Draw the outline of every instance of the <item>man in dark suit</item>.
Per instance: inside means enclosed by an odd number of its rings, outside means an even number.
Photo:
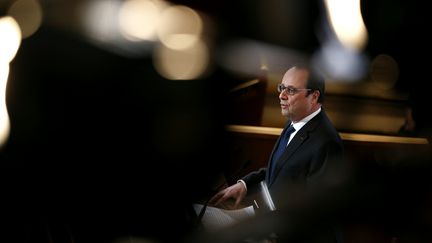
[[[281,217],[276,217],[273,223],[275,232],[279,237],[278,243],[287,240],[294,242],[341,242],[341,237],[328,224],[315,219],[310,218],[310,225],[305,219],[315,212],[326,212],[329,200],[324,203],[323,197],[316,196],[324,191],[333,195],[327,189],[338,188],[337,184],[343,181],[338,169],[343,167],[343,146],[341,138],[324,111],[322,106],[324,98],[325,85],[323,79],[308,67],[291,67],[283,77],[282,82],[278,85],[278,89],[282,115],[287,117],[288,121],[271,154],[267,167],[250,173],[233,185],[217,193],[209,202],[216,206],[234,199],[234,207],[238,207],[246,196],[250,188],[262,181],[266,182],[276,210],[271,214],[278,215],[292,215],[291,220],[299,219],[303,222],[290,222],[304,227],[296,227],[304,232],[300,233],[292,233],[292,229],[281,227],[284,222]],[[323,202],[323,205],[316,204],[316,200]],[[299,212],[305,212],[305,216],[299,216]],[[310,227],[307,231],[303,230]]]

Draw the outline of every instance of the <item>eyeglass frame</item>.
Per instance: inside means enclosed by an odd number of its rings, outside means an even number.
[[[296,94],[301,91],[310,91],[313,89],[307,88],[303,88],[287,87],[281,83],[277,85],[277,90],[280,94],[285,91],[286,91],[287,94],[291,96]]]

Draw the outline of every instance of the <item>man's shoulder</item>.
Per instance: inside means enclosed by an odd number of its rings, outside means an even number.
[[[342,140],[339,133],[334,125],[330,119],[324,114],[320,120],[319,119],[318,124],[315,130],[319,133],[321,134],[329,139],[339,141],[341,142]]]

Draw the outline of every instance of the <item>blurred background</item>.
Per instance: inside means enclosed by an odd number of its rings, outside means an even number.
[[[5,205],[2,209],[6,235],[20,242],[123,242],[125,238],[144,241],[169,242],[180,239],[191,228],[188,210],[190,203],[208,196],[209,188],[216,188],[224,171],[229,166],[227,158],[232,148],[224,126],[232,124],[282,128],[286,120],[281,116],[276,87],[287,68],[298,63],[312,63],[327,79],[325,108],[339,132],[401,136],[426,136],[416,132],[401,133],[411,106],[418,124],[429,124],[425,114],[428,102],[426,93],[430,80],[428,61],[430,57],[429,13],[422,1],[396,0],[364,1],[260,0],[239,1],[159,0],[0,0],[0,162]]]

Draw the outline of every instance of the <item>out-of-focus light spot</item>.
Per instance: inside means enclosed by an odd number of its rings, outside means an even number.
[[[398,78],[399,74],[399,70],[397,62],[389,55],[381,54],[374,58],[371,64],[370,75],[372,80],[376,86],[382,89],[388,90],[393,88]]]
[[[268,71],[268,75],[284,73],[289,66],[300,63],[305,63],[307,59],[302,53],[294,49],[291,49],[254,40],[244,39],[237,39],[239,40],[232,41],[217,50],[217,60],[221,66],[237,74],[255,77],[262,75],[263,67]],[[278,76],[277,81],[281,80]]]
[[[124,29],[122,29],[120,21],[121,9],[124,11],[124,4],[122,0],[94,0],[90,1],[81,1],[78,10],[78,19],[81,21],[79,25],[85,38],[97,47],[116,54],[128,57],[140,57],[150,55],[154,42],[140,39],[125,34]]]
[[[162,10],[166,7],[165,3],[161,1],[151,0],[127,0],[121,7],[119,14],[119,19],[120,29],[126,38],[133,40],[154,40],[156,37],[156,32]]]
[[[200,38],[202,32],[203,24],[201,17],[192,9],[184,6],[171,6],[163,11],[161,17],[160,24],[158,28],[158,36],[161,42],[168,47],[172,49],[180,50],[189,48],[197,42]]]
[[[0,147],[4,144],[9,136],[10,130],[10,123],[6,105],[6,89],[9,72],[9,63],[15,56],[18,50],[19,46],[21,42],[21,31],[17,22],[12,17],[8,16],[6,17],[0,18],[0,81]]]
[[[94,0],[84,2],[80,9],[81,17],[87,36],[88,35],[94,39],[105,42],[113,42],[117,40],[120,35],[118,18],[119,10],[122,5],[122,2],[118,0]]]
[[[39,28],[42,23],[43,17],[43,13],[42,8],[38,0],[18,0],[12,4],[8,11],[8,15],[12,16],[18,23],[21,29],[22,33],[22,38],[26,38],[30,36],[36,32]]]
[[[199,36],[188,34],[173,34],[169,35],[166,35],[164,39],[163,43],[167,45],[167,47],[178,50],[186,49],[192,45],[198,40]]]
[[[365,46],[367,42],[368,36],[367,31],[362,18],[360,6],[360,0],[325,0],[329,21],[339,41],[347,48],[358,50],[362,50]]]
[[[15,56],[17,52],[21,42],[21,31],[19,26],[15,19],[9,16],[5,16],[7,17],[0,18],[0,34],[1,38],[0,39],[0,63],[9,63]]]
[[[9,65],[8,63],[0,62],[0,148],[4,145],[6,141],[9,136],[10,130],[10,123],[9,116],[7,111],[6,102],[6,88],[9,71]]]
[[[317,53],[315,53],[312,59],[313,64],[329,79],[336,81],[359,81],[364,78],[367,73],[368,69],[368,60],[366,56],[360,53],[348,48],[344,48],[338,41],[334,40],[329,40],[323,44]]]
[[[168,79],[175,80],[189,80],[198,78],[204,74],[208,67],[209,61],[209,51],[206,45],[203,41],[200,40],[192,46],[186,49],[178,50],[170,49],[163,45],[159,45],[155,50],[153,61],[156,69],[162,76]]]

